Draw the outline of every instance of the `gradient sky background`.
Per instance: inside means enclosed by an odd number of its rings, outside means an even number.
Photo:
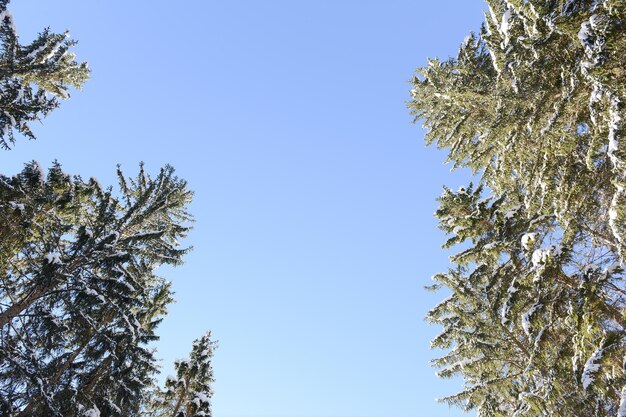
[[[463,413],[435,403],[434,398],[455,392],[460,382],[438,380],[428,362],[437,352],[429,351],[429,341],[438,331],[422,321],[426,311],[445,296],[423,291],[431,275],[448,267],[447,254],[439,248],[444,239],[432,215],[443,184],[456,188],[467,183],[467,173],[450,173],[443,152],[424,147],[422,128],[412,124],[406,105],[413,68],[426,64],[426,58],[454,56],[464,36],[480,27],[484,5],[480,0],[350,1],[346,0],[188,1],[140,1],[30,0],[10,3],[22,42],[28,42],[46,25],[56,32],[68,29],[79,42],[75,52],[92,67],[92,80],[35,128],[38,141],[19,141],[13,151],[0,153],[3,174],[15,174],[32,158],[47,168],[56,157],[67,172],[97,178],[103,184],[115,184],[115,165],[119,162],[130,176],[135,174],[140,160],[155,174],[164,163],[171,163],[195,192],[196,227],[186,243],[195,247],[183,267],[161,272],[173,281],[177,300],[160,329],[159,355],[163,358],[164,376],[172,372],[171,360],[188,354],[192,340],[210,328],[221,343],[214,360],[215,377],[214,417],[457,417]]]

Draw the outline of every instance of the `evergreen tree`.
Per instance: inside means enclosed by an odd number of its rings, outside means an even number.
[[[623,146],[626,88],[626,38],[623,27],[626,17],[626,3],[622,0],[590,1],[488,0],[489,9],[479,35],[471,34],[463,43],[456,59],[430,61],[427,67],[418,69],[409,107],[427,129],[426,141],[448,149],[449,160],[457,167],[469,167],[480,176],[480,187],[453,191],[445,189],[437,212],[442,230],[452,235],[445,246],[469,241],[470,247],[453,256],[454,269],[435,276],[434,290],[445,286],[452,294],[429,313],[428,319],[444,328],[432,344],[449,352],[434,362],[443,377],[460,374],[465,380],[464,391],[445,400],[468,409],[476,409],[479,416],[598,415],[626,416],[626,377],[623,370],[626,298],[624,246],[626,242],[626,168]]]
[[[8,0],[0,0],[0,147],[7,149],[16,142],[15,131],[31,139],[35,138],[27,123],[37,120],[59,106],[59,99],[69,99],[69,87],[80,88],[89,76],[87,62],[78,63],[70,49],[77,43],[68,38],[68,33],[59,34],[51,33],[49,29],[44,29],[33,42],[27,45],[20,44],[12,16],[7,9]]]
[[[194,341],[189,359],[177,360],[175,364],[176,375],[167,377],[165,383],[165,389],[157,393],[149,402],[147,415],[151,417],[211,417],[211,398],[213,394],[211,386],[214,381],[211,359],[217,344],[212,338],[211,332],[207,332],[204,336]]]
[[[172,299],[169,283],[154,274],[155,269],[164,264],[179,265],[187,249],[180,248],[178,240],[188,232],[191,218],[185,209],[192,195],[185,182],[175,177],[171,167],[164,167],[155,178],[149,178],[142,166],[136,179],[128,179],[118,170],[120,194],[117,198],[110,188],[105,190],[93,179],[86,182],[79,177],[69,177],[56,162],[45,177],[37,163],[32,162],[18,175],[11,177],[0,176],[0,224],[3,224],[0,255],[0,395],[2,416],[40,416],[75,415],[78,411],[96,409],[109,416],[137,416],[141,398],[157,370],[153,353],[146,344],[157,339],[154,331]]]
[[[150,343],[158,340],[155,331],[172,301],[171,284],[154,272],[161,265],[179,265],[188,249],[181,248],[178,240],[187,234],[192,219],[186,210],[192,194],[169,166],[164,167],[154,179],[146,174],[142,164],[137,178],[126,178],[118,167],[119,192],[114,194],[112,188],[103,189],[93,177],[88,181],[65,174],[56,161],[46,175],[36,162],[30,162],[20,174],[10,177],[0,175],[0,415],[9,417],[52,416],[162,416],[210,416],[210,401],[213,376],[210,361],[215,343],[210,340],[210,333],[195,342],[190,361],[176,363],[180,383],[167,382],[165,391],[155,390],[155,375],[159,372]],[[77,63],[70,49],[75,43],[65,34],[55,34],[46,29],[29,46],[19,44],[12,16],[7,9],[8,0],[0,0],[0,146],[7,149],[15,142],[14,131],[33,139],[28,122],[40,119],[59,105],[59,99],[69,99],[68,87],[80,88],[90,74],[86,63]]]
[[[527,212],[517,196],[483,197],[481,187],[456,191],[444,190],[437,213],[442,229],[452,235],[445,246],[468,242],[471,246],[450,258],[456,266],[448,272],[435,275],[433,289],[448,288],[452,294],[428,313],[428,321],[442,325],[443,331],[432,343],[433,347],[449,349],[449,353],[434,361],[442,377],[463,375],[466,388],[460,393],[443,399],[466,409],[477,408],[480,416],[542,415],[547,409],[566,415],[596,415],[600,408],[607,415],[614,415],[620,400],[620,388],[626,381],[621,369],[624,352],[621,341],[626,322],[623,317],[623,270],[614,254],[608,253],[603,245],[582,234],[571,241],[565,241],[555,216],[537,216]],[[600,360],[604,369],[600,373]]]

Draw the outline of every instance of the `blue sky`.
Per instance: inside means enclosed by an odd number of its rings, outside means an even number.
[[[177,301],[161,327],[158,347],[166,376],[172,360],[186,355],[194,339],[210,328],[221,343],[215,357],[214,417],[445,417],[462,415],[433,399],[456,391],[460,382],[438,380],[427,362],[438,353],[429,350],[429,340],[438,332],[423,321],[424,313],[444,296],[423,291],[431,275],[448,267],[447,254],[439,248],[444,239],[432,217],[442,185],[457,187],[469,181],[464,173],[451,173],[443,152],[424,147],[422,128],[412,124],[406,106],[412,71],[429,57],[454,55],[464,36],[481,25],[483,4],[480,0],[298,1],[220,1],[150,2],[57,0],[10,3],[22,41],[28,42],[46,25],[56,32],[68,29],[79,42],[75,52],[92,67],[92,80],[34,129],[39,140],[18,142],[14,150],[0,154],[4,174],[17,173],[26,161],[36,159],[45,167],[58,158],[66,171],[112,185],[117,162],[132,176],[141,160],[151,172],[170,162],[196,193],[191,209],[198,222],[186,243],[195,247],[184,266],[161,272],[174,282]]]

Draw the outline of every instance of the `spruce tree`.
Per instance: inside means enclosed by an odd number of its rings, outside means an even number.
[[[5,226],[2,235],[5,246],[0,253],[1,276],[0,297],[0,392],[4,416],[36,416],[73,415],[80,409],[97,409],[106,414],[124,416],[137,415],[143,390],[149,387],[156,369],[153,353],[147,344],[157,339],[154,331],[172,299],[169,283],[153,273],[161,264],[178,265],[187,251],[177,243],[188,231],[191,218],[185,209],[192,196],[185,183],[174,175],[172,167],[164,167],[154,179],[147,175],[142,166],[137,177],[128,180],[118,169],[120,190],[117,197],[110,188],[105,190],[93,179],[87,181],[63,173],[59,164],[54,164],[47,175],[33,161],[18,175],[11,177],[0,176],[0,218]]]
[[[67,32],[61,34],[53,33],[48,29],[44,29],[34,41],[27,45],[20,44],[13,17],[7,9],[8,0],[0,0],[0,147],[7,149],[16,142],[15,131],[30,139],[36,138],[27,123],[40,119],[59,106],[59,99],[69,99],[69,87],[80,88],[89,76],[89,70],[86,62],[78,63],[70,49],[77,43],[69,38]]]
[[[146,417],[211,417],[211,398],[213,394],[211,385],[214,381],[211,359],[217,344],[212,338],[211,331],[193,342],[192,350],[188,359],[178,360],[175,363],[176,376],[168,376],[165,381],[165,389],[157,391],[155,395],[148,403]]]
[[[626,4],[623,0],[589,1],[489,0],[483,28],[463,41],[457,59],[430,60],[428,66],[417,70],[410,106],[416,119],[425,123],[427,142],[448,149],[448,157],[455,167],[470,167],[479,177],[480,187],[443,192],[437,214],[442,229],[451,236],[445,246],[468,242],[470,246],[452,257],[453,269],[435,276],[434,289],[447,288],[452,294],[430,312],[427,319],[442,326],[442,332],[432,344],[449,351],[434,362],[443,377],[459,375],[465,379],[464,391],[444,399],[467,409],[476,409],[479,416],[510,416],[571,415],[626,416],[626,376],[623,369],[626,303],[624,277],[626,167],[621,142],[624,135],[624,101],[626,97],[626,39],[623,28],[626,16]]]
[[[187,250],[178,243],[189,231],[192,218],[186,210],[192,195],[184,181],[176,177],[172,167],[166,165],[154,179],[145,172],[142,163],[137,177],[127,178],[118,167],[119,191],[103,187],[93,178],[87,181],[64,173],[56,161],[45,175],[37,162],[30,162],[17,176],[0,175],[0,415],[9,417],[52,416],[150,416],[154,415],[211,416],[210,401],[213,376],[210,361],[215,344],[208,334],[194,343],[190,361],[175,364],[184,386],[168,384],[165,392],[155,388],[155,376],[159,371],[151,343],[159,339],[155,332],[172,300],[171,283],[154,273],[160,265],[180,265]],[[78,64],[69,49],[76,43],[66,34],[55,34],[46,29],[28,46],[19,44],[12,16],[7,9],[8,0],[0,0],[0,146],[7,150],[15,141],[15,132],[34,139],[27,122],[40,119],[59,105],[59,99],[69,99],[68,87],[80,88],[90,74],[86,63]],[[178,401],[169,401],[174,393]]]

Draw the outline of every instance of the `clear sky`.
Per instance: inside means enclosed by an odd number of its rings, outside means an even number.
[[[221,343],[214,360],[215,377],[214,417],[457,417],[463,413],[435,403],[434,398],[455,392],[460,381],[439,381],[427,362],[438,353],[429,350],[429,341],[438,330],[423,322],[424,313],[444,296],[422,290],[434,273],[448,268],[448,255],[439,248],[444,239],[432,215],[442,185],[466,185],[466,174],[449,172],[444,153],[424,146],[422,128],[412,124],[406,106],[413,68],[426,64],[426,57],[455,55],[464,36],[480,27],[484,6],[480,0],[309,0],[155,1],[15,0],[10,5],[23,43],[47,25],[54,31],[68,30],[79,43],[75,52],[91,64],[92,80],[34,129],[39,139],[33,142],[19,141],[13,151],[0,153],[3,174],[17,173],[24,163],[35,158],[45,167],[57,158],[68,172],[98,178],[102,184],[113,184],[117,162],[132,176],[141,160],[155,174],[160,166],[170,162],[196,193],[191,209],[198,223],[186,243],[195,247],[183,267],[161,272],[173,281],[177,300],[160,329],[159,355],[163,358],[164,374],[171,373],[171,360],[188,354],[192,340],[210,328]]]

